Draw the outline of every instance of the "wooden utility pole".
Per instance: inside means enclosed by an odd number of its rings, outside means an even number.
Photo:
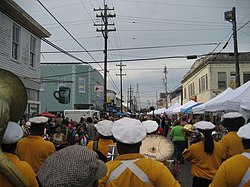
[[[114,26],[114,23],[109,23],[108,20],[109,22],[108,18],[116,17],[116,15],[114,14],[109,14],[108,11],[110,10],[114,10],[114,8],[110,9],[106,3],[105,4],[105,0],[104,1],[104,9],[100,8],[98,9],[94,9],[94,11],[101,11],[101,13],[96,15],[97,18],[102,18],[102,23],[100,24],[96,24],[95,22],[94,26],[99,26],[100,28],[101,29],[97,28],[96,31],[98,32],[102,32],[104,39],[104,95],[103,108],[104,112],[107,112],[107,51],[108,45],[107,47],[108,41],[108,32],[115,31],[117,30],[115,28],[109,29],[108,26]]]
[[[123,101],[123,97],[122,92],[123,91],[122,86],[122,76],[125,76],[127,74],[122,74],[122,67],[127,65],[123,65],[121,60],[120,64],[115,65],[120,67],[120,73],[115,75],[120,76],[120,90],[121,104],[120,109],[121,107],[120,112],[123,112],[123,103],[122,105]]]
[[[168,74],[167,68],[168,67],[164,66],[164,71],[163,72],[165,76],[164,79],[165,91],[165,95],[166,99],[165,97],[166,104],[166,108],[168,108],[168,98],[167,85],[167,72]]]

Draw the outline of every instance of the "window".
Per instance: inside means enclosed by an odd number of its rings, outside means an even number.
[[[243,83],[245,83],[249,81],[250,79],[250,72],[244,72],[243,75]]]
[[[186,87],[184,89],[184,99],[186,99],[187,98]]]
[[[208,86],[207,83],[208,85],[207,75],[208,74],[205,75],[200,78],[199,79],[199,93],[203,92],[207,90],[208,90]]]
[[[79,84],[78,90],[79,88],[79,93],[85,93],[85,77],[79,77],[78,81],[79,79],[79,83],[78,86]]]
[[[226,89],[227,87],[227,81],[226,72],[218,72],[218,89]]]
[[[12,58],[16,60],[19,60],[20,56],[20,40],[21,28],[17,25],[14,23],[13,24],[12,39]]]
[[[34,67],[36,58],[36,52],[35,54],[36,49],[35,51],[36,46],[35,48],[36,44],[36,37],[35,39],[32,35],[30,38],[30,66],[33,67]]]
[[[194,89],[195,91],[194,87],[194,83],[192,83],[188,85],[188,92],[190,98],[192,96],[196,94],[195,93]]]

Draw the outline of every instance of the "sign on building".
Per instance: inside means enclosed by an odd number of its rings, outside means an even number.
[[[101,85],[98,85],[94,86],[94,91],[97,92],[103,92],[104,91],[104,87]]]

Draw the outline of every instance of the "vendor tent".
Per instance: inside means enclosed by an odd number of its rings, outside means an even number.
[[[205,111],[207,105],[218,102],[219,101],[224,98],[226,98],[228,94],[230,94],[233,90],[232,88],[228,87],[227,89],[215,97],[208,101],[200,105],[193,107],[192,110],[193,114],[203,114]]]
[[[210,104],[206,105],[206,111],[214,112],[219,111],[224,111],[222,110],[229,111],[239,111],[243,109],[244,110],[250,110],[250,81],[247,82],[233,91],[225,97],[224,97],[217,101],[219,102],[214,102]]]
[[[183,109],[181,109],[181,113],[182,112],[186,114],[188,114],[192,113],[193,106],[194,107],[195,107],[201,104],[199,103],[197,103],[187,108]]]
[[[174,109],[173,112],[174,113],[176,113],[181,112],[181,111],[186,109],[197,104],[198,103],[192,100],[189,101],[183,105],[182,105],[179,107]]]
[[[168,114],[173,114],[173,110],[181,106],[179,103],[175,103],[175,104],[171,106],[167,109],[166,109],[165,113]]]

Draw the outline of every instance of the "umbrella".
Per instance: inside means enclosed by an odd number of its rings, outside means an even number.
[[[125,114],[121,112],[117,112],[116,111],[115,116],[123,116]]]
[[[57,116],[53,114],[48,112],[43,112],[37,115],[38,116],[42,116],[52,118],[56,117]]]

